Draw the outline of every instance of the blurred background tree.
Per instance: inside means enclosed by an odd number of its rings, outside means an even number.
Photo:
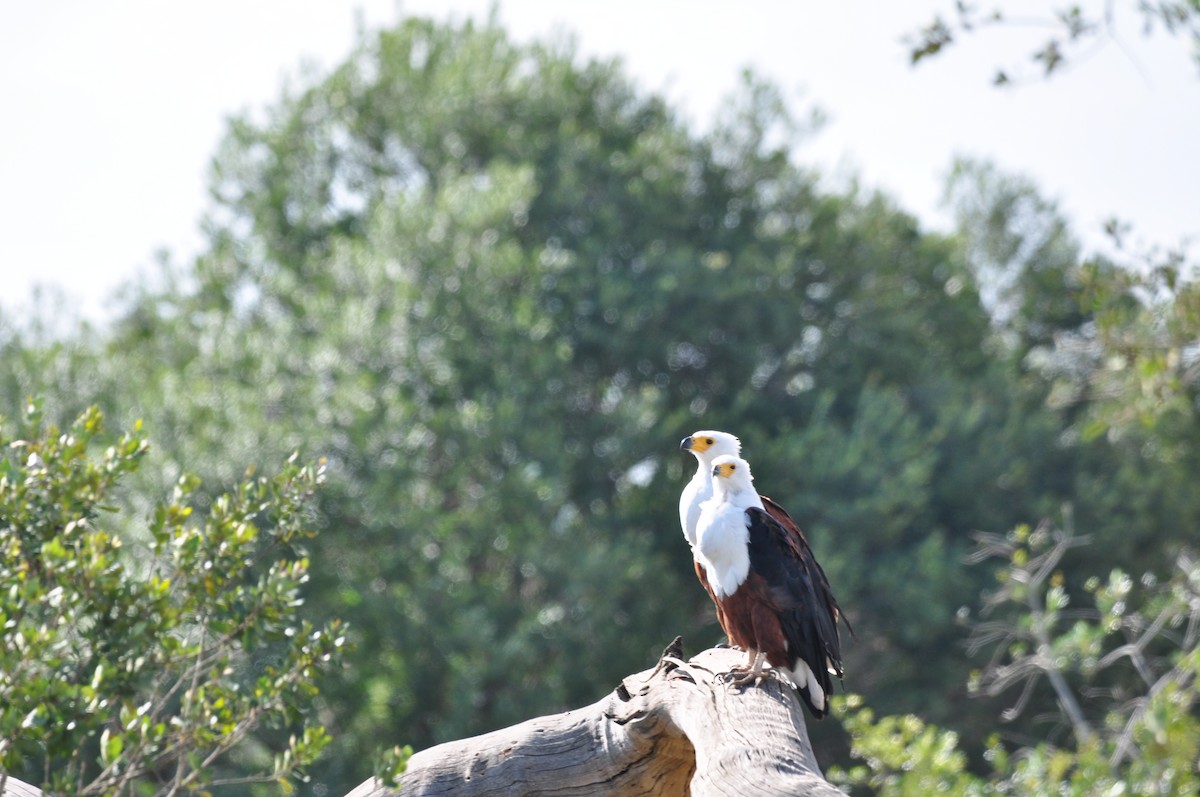
[[[661,98],[636,90],[617,63],[580,59],[569,44],[516,44],[494,24],[441,24],[415,18],[364,37],[346,63],[287,92],[264,114],[236,119],[213,162],[207,251],[188,265],[164,264],[163,289],[134,291],[113,327],[54,336],[8,319],[0,344],[0,408],[44,393],[49,417],[69,418],[93,402],[124,424],[143,417],[158,441],[120,499],[136,519],[187,470],[203,478],[193,499],[200,510],[240,478],[245,462],[280,462],[293,450],[328,461],[304,611],[309,622],[346,618],[358,647],[315,702],[332,744],[313,769],[314,793],[339,793],[366,777],[358,752],[385,739],[426,746],[594,700],[625,674],[643,668],[677,632],[698,646],[720,639],[706,595],[695,584],[674,509],[689,465],[675,445],[694,428],[723,428],[741,435],[762,491],[783,501],[805,528],[860,636],[847,647],[848,684],[882,714],[913,712],[961,733],[967,753],[980,753],[1003,705],[999,696],[967,701],[972,659],[962,621],[992,576],[964,565],[975,531],[999,533],[1070,503],[1095,544],[1075,552],[1070,573],[1165,571],[1199,519],[1194,379],[1177,381],[1172,413],[1152,412],[1157,424],[1108,422],[1107,409],[1126,406],[1119,393],[1102,392],[1119,339],[1107,336],[1106,312],[1171,314],[1194,300],[1181,263],[1174,289],[1142,303],[1139,284],[1104,293],[1119,265],[1085,260],[1060,214],[1029,182],[982,163],[960,163],[946,190],[958,224],[951,234],[928,233],[884,195],[826,190],[788,154],[812,129],[791,116],[776,89],[748,75],[713,132],[692,131]],[[813,728],[821,760],[847,760],[847,741],[833,722]],[[1197,353],[1175,332],[1177,373],[1194,367]],[[1015,738],[1040,733],[1036,719],[1023,714],[1006,727]]]

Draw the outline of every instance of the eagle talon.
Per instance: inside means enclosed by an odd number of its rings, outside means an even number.
[[[724,674],[723,677],[729,686],[744,687],[748,685],[757,686],[764,678],[768,676],[768,672],[760,670],[756,672],[754,668],[750,667],[737,667]]]
[[[721,683],[726,686],[730,686],[741,685],[738,683],[740,670],[736,668],[735,669],[725,672],[715,674],[714,681]]]

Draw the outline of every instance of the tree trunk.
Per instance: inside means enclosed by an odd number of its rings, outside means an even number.
[[[435,746],[412,756],[397,793],[371,778],[346,797],[513,795],[632,797],[638,795],[709,797],[716,795],[776,795],[794,797],[844,797],[823,778],[810,745],[801,706],[792,689],[771,675],[755,687],[733,688],[717,678],[745,660],[745,654],[731,649],[708,649],[685,663],[679,638],[664,653],[657,667],[625,678],[611,694],[588,707],[535,719],[483,735]]]

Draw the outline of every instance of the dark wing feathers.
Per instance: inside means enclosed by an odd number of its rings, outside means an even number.
[[[840,679],[843,673],[837,624],[838,611],[824,574],[803,537],[797,530],[795,535],[766,510],[748,509],[750,567],[768,584],[772,601],[776,605],[791,654],[803,659],[818,678],[827,695],[831,692],[832,684],[829,678],[829,662]]]
[[[780,524],[786,532],[788,547],[794,550],[796,555],[809,561],[815,566],[818,590],[833,611],[834,618],[844,623],[852,637],[855,633],[849,621],[845,616],[833,595],[828,579],[816,559],[805,536],[797,524],[782,506],[767,496],[760,496],[766,512]]]

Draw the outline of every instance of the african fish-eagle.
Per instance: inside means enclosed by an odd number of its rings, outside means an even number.
[[[681,528],[693,552],[693,564],[697,578],[716,605],[719,624],[732,642],[732,637],[721,613],[721,608],[708,582],[705,569],[695,557],[696,533],[702,503],[712,496],[712,463],[719,456],[740,456],[741,441],[731,433],[715,430],[700,430],[682,439],[680,449],[694,455],[698,462],[698,468],[680,494],[679,511]],[[793,540],[794,546],[806,552],[810,551],[808,543],[798,525],[781,505],[765,495],[759,495],[768,514],[776,520]],[[842,616],[824,573],[817,564],[820,591],[832,607],[836,618],[842,619],[850,630],[849,623]]]
[[[681,527],[693,554],[693,564],[696,576],[716,606],[719,623],[728,636],[725,621],[721,614],[721,608],[709,583],[704,567],[696,557],[697,527],[701,510],[701,504],[712,496],[712,481],[711,472],[713,460],[720,456],[739,456],[741,445],[739,439],[732,434],[714,430],[700,430],[682,439],[680,449],[692,453],[698,461],[697,470],[680,495],[679,512]]]
[[[738,456],[722,455],[711,462],[712,496],[702,503],[693,555],[703,568],[722,623],[733,644],[747,651],[747,663],[731,672],[734,684],[756,683],[763,675],[763,660],[789,679],[816,718],[826,715],[833,674],[841,679],[843,672],[837,623],[840,613],[825,576],[798,528],[789,529],[769,512],[753,486],[749,464]]]

